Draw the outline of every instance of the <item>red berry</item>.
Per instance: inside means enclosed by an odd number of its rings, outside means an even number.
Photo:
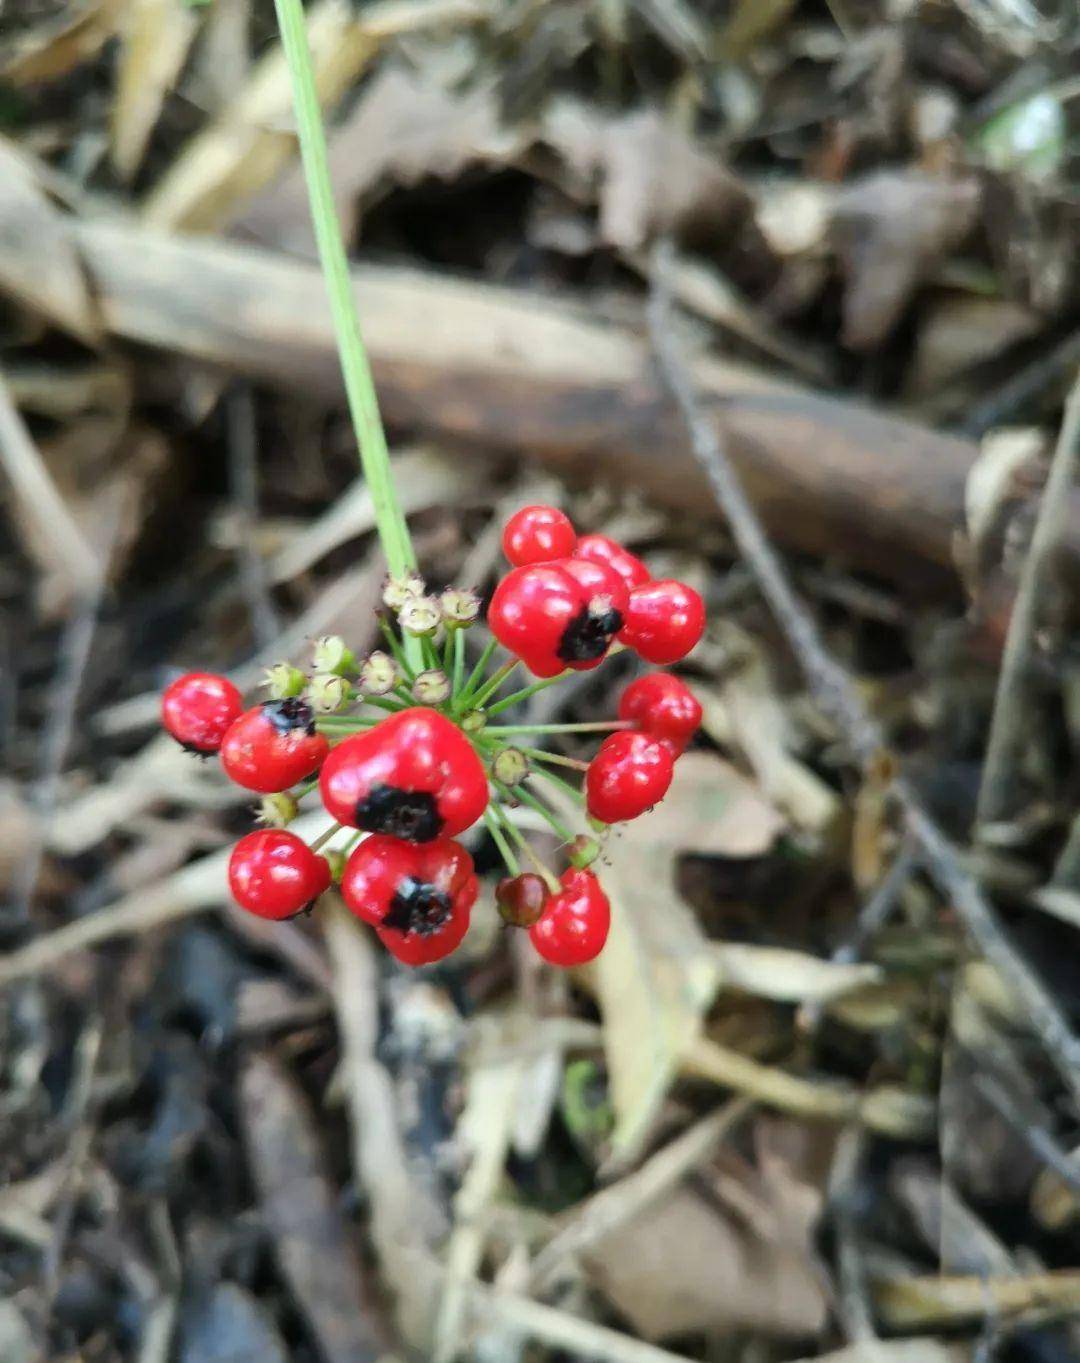
[[[613,540],[601,534],[590,534],[579,538],[573,557],[607,566],[619,574],[629,588],[642,585],[650,581],[650,571],[640,559]]]
[[[705,619],[704,603],[698,593],[685,584],[671,579],[663,579],[650,582],[631,591],[624,626],[619,635],[620,641],[637,651],[644,659],[655,664],[668,664],[678,661],[693,649],[704,633]]]
[[[521,508],[506,522],[502,539],[503,550],[509,562],[517,567],[566,557],[573,553],[577,539],[573,526],[568,517],[558,508],[545,505],[534,505]]]
[[[293,833],[277,828],[249,833],[234,846],[229,863],[228,876],[231,893],[240,907],[260,917],[276,920],[288,918],[308,907],[330,885],[331,873],[329,863]]]
[[[359,917],[375,927],[381,940],[396,958],[411,966],[430,964],[450,954],[462,942],[468,928],[471,908],[477,898],[478,884],[470,854],[455,840],[442,839],[420,845],[382,834],[372,834],[353,851],[346,865],[341,886],[345,903]]]
[[[618,706],[619,719],[633,721],[638,729],[668,746],[674,756],[680,755],[700,725],[702,716],[702,707],[688,687],[678,678],[669,673],[656,672],[639,678],[630,684],[623,693]]]
[[[228,730],[221,746],[221,763],[229,778],[244,788],[261,793],[277,793],[311,775],[322,763],[329,750],[327,739],[316,731],[313,711],[307,703],[297,698],[264,702],[241,715]]]
[[[200,754],[208,754],[218,751],[227,730],[243,711],[241,692],[226,678],[212,673],[192,672],[180,677],[166,688],[161,698],[161,717],[164,728],[187,749]]]
[[[391,716],[373,728],[351,736],[331,751],[320,774],[320,794],[329,813],[341,823],[417,843],[426,843],[460,834],[482,817],[489,797],[485,771],[471,744],[458,727],[432,708],[414,707]]]
[[[594,959],[604,947],[610,927],[610,903],[592,871],[570,868],[561,877],[562,890],[549,898],[540,919],[529,929],[530,940],[543,959],[556,966],[567,967],[584,964]]]
[[[621,822],[635,818],[660,801],[666,794],[672,780],[674,761],[672,754],[661,741],[639,732],[625,731],[610,735],[600,746],[586,773],[587,808],[590,815],[605,823]]]
[[[601,662],[615,634],[622,626],[628,594],[622,582],[608,569],[570,559],[512,569],[497,587],[488,611],[488,624],[496,638],[538,677],[551,677],[566,669],[589,670]]]

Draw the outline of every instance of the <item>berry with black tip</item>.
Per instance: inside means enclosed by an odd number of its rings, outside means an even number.
[[[321,765],[329,750],[327,739],[316,730],[314,712],[307,702],[297,697],[266,702],[245,712],[230,727],[221,745],[221,763],[228,777],[242,787],[263,794],[279,792],[312,775]]]

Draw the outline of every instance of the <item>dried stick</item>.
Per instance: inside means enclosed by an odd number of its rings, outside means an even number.
[[[1058,552],[1069,523],[1068,499],[1080,458],[1080,374],[1079,370],[1065,407],[1064,418],[1048,478],[1041,499],[1030,549],[1025,559],[1007,633],[976,809],[977,826],[1006,817],[1015,801],[1015,776],[1027,738],[1026,709],[1031,656],[1040,606],[1052,581]]]
[[[654,258],[654,285],[648,308],[650,332],[660,378],[681,412],[694,454],[702,466],[741,553],[784,632],[821,709],[840,730],[864,771],[876,765],[884,749],[882,732],[867,713],[850,678],[826,650],[817,629],[790,584],[780,558],[774,550],[725,453],[715,425],[703,410],[670,325],[670,297],[663,285],[665,248],[661,243]],[[1061,1010],[1039,976],[1009,941],[986,897],[961,864],[959,852],[924,809],[905,779],[895,778],[890,787],[929,873],[954,907],[977,946],[1020,1001],[1035,1031],[1075,1101],[1080,1105],[1080,1045]]]

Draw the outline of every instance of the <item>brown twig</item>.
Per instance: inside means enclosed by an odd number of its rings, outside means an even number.
[[[1069,493],[1075,481],[1080,451],[1080,370],[1069,395],[1049,476],[1041,499],[1030,549],[1025,559],[1009,623],[977,803],[977,824],[982,825],[1005,817],[1016,804],[1016,775],[1028,737],[1028,714],[1025,704],[1029,694],[1030,663],[1039,611],[1053,578],[1058,552],[1069,523]]]
[[[648,310],[651,336],[660,377],[679,409],[695,455],[705,471],[735,541],[786,636],[819,706],[839,729],[864,771],[879,765],[884,749],[882,733],[865,709],[851,679],[826,650],[816,626],[789,583],[786,572],[724,451],[715,423],[705,415],[669,323],[670,303],[663,281],[666,250],[662,243],[654,258],[654,284]],[[1031,1024],[1074,1099],[1080,1104],[1080,1045],[1058,1005],[1039,976],[1008,940],[990,903],[961,863],[959,851],[929,816],[906,780],[897,776],[890,788],[929,873],[954,907],[977,946],[1023,1005]]]

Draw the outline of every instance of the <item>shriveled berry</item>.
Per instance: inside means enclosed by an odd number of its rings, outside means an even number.
[[[483,816],[488,797],[487,779],[482,764],[468,740],[448,718],[429,708],[414,707],[391,716],[365,732],[352,735],[330,752],[320,774],[320,793],[330,815],[344,824],[422,844],[459,834]]]
[[[481,607],[481,599],[478,593],[472,590],[451,587],[444,590],[439,598],[443,621],[447,629],[468,628],[478,619]]]
[[[470,854],[458,843],[447,838],[420,845],[377,833],[363,842],[350,855],[341,880],[342,896],[352,912],[376,929],[381,940],[396,958],[412,966],[432,963],[447,956],[460,944],[469,926],[470,912],[479,890]]]
[[[645,734],[633,731],[623,731],[611,735],[601,744],[586,773],[585,781],[588,814],[605,823],[621,822],[637,817],[662,799],[670,785],[673,773],[673,756],[662,742]]]
[[[423,595],[426,587],[423,577],[415,572],[408,572],[399,576],[389,575],[383,580],[382,601],[392,611],[399,611],[409,599]]]
[[[309,907],[330,884],[331,874],[328,862],[293,833],[276,828],[249,833],[234,846],[229,862],[228,877],[231,894],[241,907],[260,917],[276,920],[288,918]]]
[[[623,580],[629,588],[637,587],[649,581],[651,576],[645,564],[636,556],[612,539],[602,534],[590,534],[580,538],[574,551],[574,557],[604,565],[614,570]]]
[[[558,508],[546,505],[530,505],[522,508],[511,516],[504,528],[502,539],[504,553],[512,565],[520,567],[570,556],[574,551],[577,537],[570,519]]]
[[[400,673],[396,661],[387,653],[377,650],[369,654],[361,666],[359,674],[360,687],[364,694],[382,697],[392,691],[400,679]]]
[[[190,672],[180,677],[168,686],[162,695],[161,716],[164,728],[185,748],[200,755],[218,752],[227,731],[243,711],[242,695],[233,683],[223,676],[202,672]]]
[[[222,767],[231,780],[247,789],[266,794],[282,791],[311,775],[321,765],[329,750],[327,739],[316,731],[312,707],[300,698],[264,702],[241,715],[228,730],[221,747]]]
[[[704,632],[705,622],[704,604],[699,594],[686,584],[669,578],[650,582],[631,590],[623,628],[619,635],[620,641],[636,651],[647,661],[658,664],[669,664],[680,660],[695,647]]]
[[[534,873],[526,873],[511,877],[505,877],[497,883],[495,893],[496,906],[501,917],[509,925],[522,928],[530,927],[539,920],[547,902],[549,890],[542,877]]]
[[[430,669],[418,673],[412,687],[413,697],[423,705],[439,705],[448,699],[451,693],[451,685],[446,673],[439,669]]]
[[[404,633],[417,637],[429,637],[435,634],[442,619],[442,613],[439,599],[433,596],[416,596],[406,600],[398,612],[398,623]]]
[[[513,569],[497,586],[488,613],[488,624],[496,638],[538,677],[554,676],[565,669],[586,670],[597,666],[606,654],[615,634],[622,628],[628,595],[622,580],[609,570],[571,559]]]
[[[618,705],[618,718],[633,722],[639,730],[667,744],[675,757],[680,755],[699,727],[702,719],[702,707],[694,695],[681,679],[669,673],[657,672],[636,679],[623,692]]]
[[[530,939],[540,956],[551,964],[561,967],[579,966],[593,960],[604,947],[610,927],[610,904],[594,874],[590,870],[570,868],[560,877],[561,891],[549,898],[540,918],[529,930]]]

